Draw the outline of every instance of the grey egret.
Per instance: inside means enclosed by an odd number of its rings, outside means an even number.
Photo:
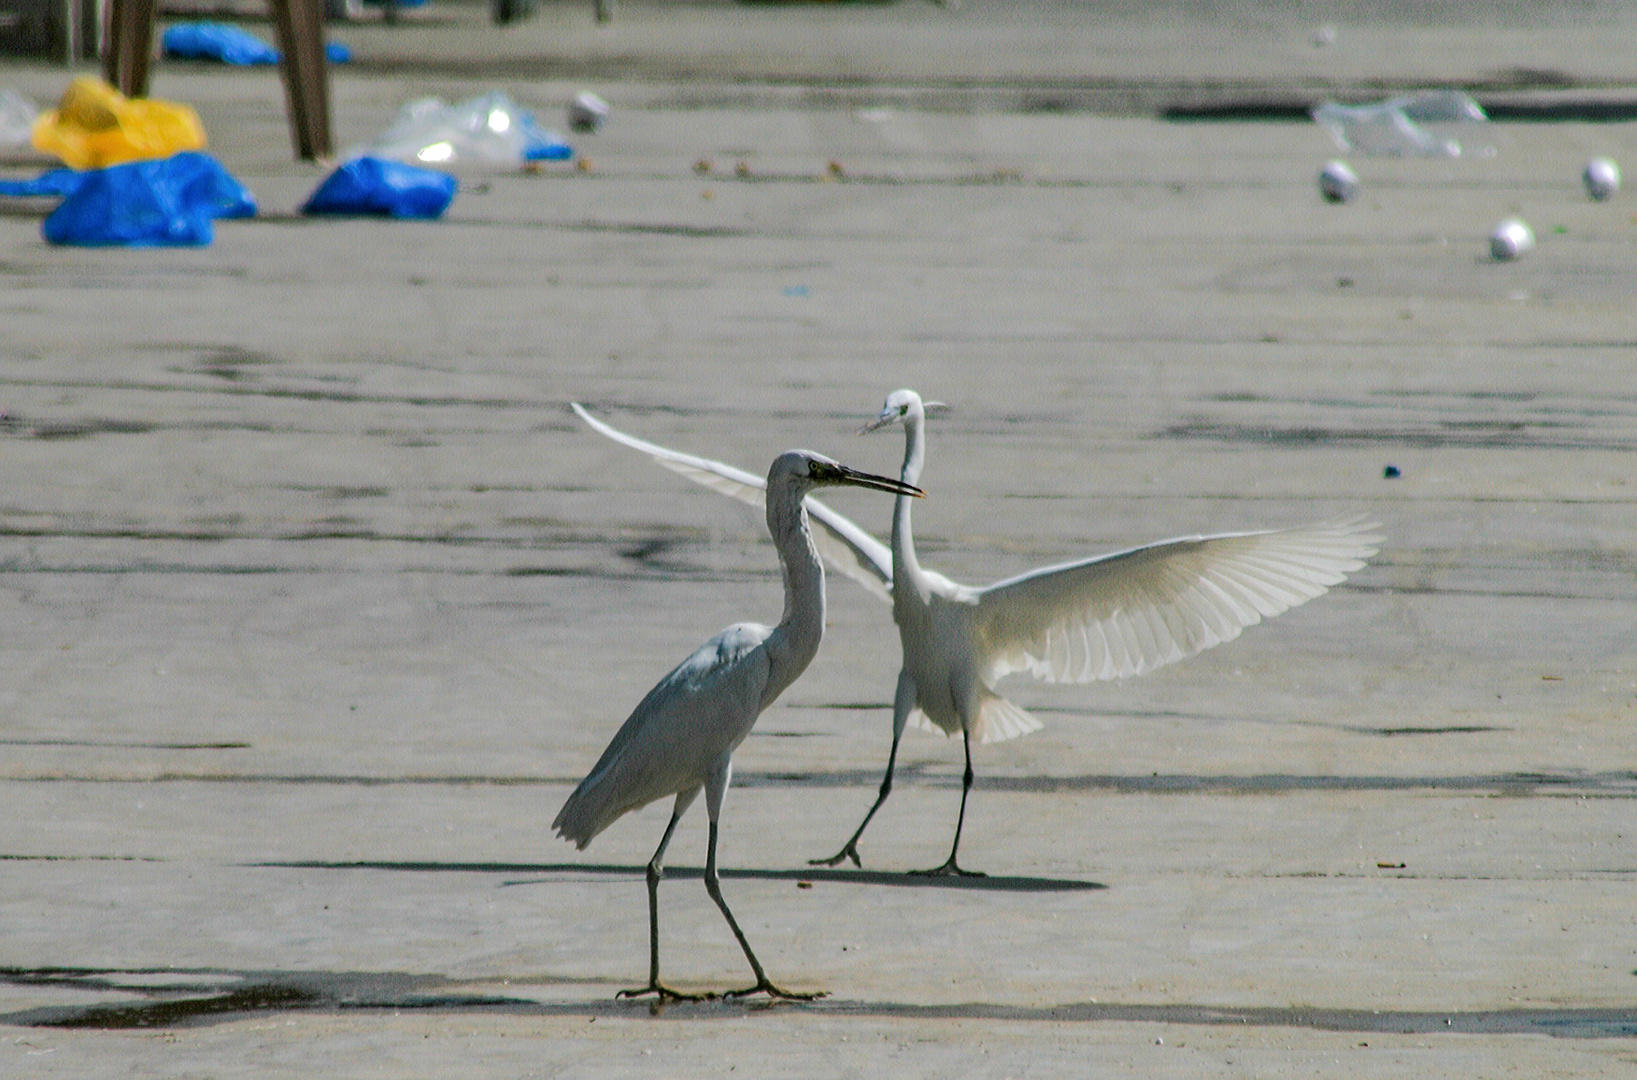
[[[839,852],[812,864],[861,863],[856,844],[890,793],[900,741],[907,724],[963,736],[965,759],[960,810],[949,858],[924,874],[972,874],[956,861],[973,780],[971,745],[1013,738],[1040,729],[1040,721],[994,690],[1003,675],[1023,671],[1046,681],[1085,682],[1137,676],[1233,639],[1245,628],[1323,594],[1376,552],[1376,524],[1359,516],[1291,529],[1176,538],[1032,571],[980,589],[962,585],[920,566],[914,548],[909,503],[900,497],[894,510],[890,549],[828,507],[809,499],[819,548],[840,570],[892,604],[904,656],[894,696],[892,745],[880,791],[862,822]],[[580,417],[604,435],[649,454],[659,463],[713,489],[754,504],[763,496],[758,479],[729,465],[673,451],[619,432],[575,406]],[[860,433],[903,424],[906,444],[900,479],[917,484],[925,462],[925,405],[915,390],[895,390]]]
[[[710,822],[704,886],[730,927],[756,977],[755,985],[727,996],[743,996],[763,992],[772,997],[805,999],[819,995],[786,991],[770,981],[721,894],[717,870],[718,819],[731,778],[731,756],[764,710],[802,673],[819,649],[825,622],[824,571],[812,538],[803,499],[812,488],[850,484],[919,498],[921,489],[903,482],[854,470],[816,453],[792,449],[774,460],[766,477],[766,520],[782,565],[785,598],[783,616],[776,627],[743,622],[726,628],[698,649],[658,683],[636,707],[587,776],[570,795],[552,823],[557,834],[582,849],[618,818],[666,796],[675,796],[672,815],[646,871],[650,921],[650,978],[646,987],[621,992],[620,997],[656,994],[660,1000],[694,1000],[715,995],[683,993],[659,981],[658,889],[665,851],[681,817],[703,789]]]

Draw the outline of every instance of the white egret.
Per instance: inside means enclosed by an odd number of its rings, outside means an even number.
[[[1245,628],[1324,593],[1376,551],[1375,523],[1357,517],[1293,529],[1178,538],[1025,573],[984,588],[967,587],[920,566],[914,549],[909,502],[896,502],[890,549],[835,512],[809,499],[821,550],[841,570],[892,603],[904,655],[894,700],[892,749],[879,793],[860,826],[837,854],[813,864],[833,865],[847,858],[861,866],[857,842],[891,791],[898,747],[907,723],[963,736],[966,757],[960,810],[949,858],[927,874],[969,874],[956,861],[973,775],[970,743],[1002,740],[1038,730],[1041,722],[994,690],[998,678],[1021,670],[1048,681],[1086,682],[1139,675],[1233,639]],[[645,452],[664,465],[716,490],[755,504],[763,495],[756,477],[728,465],[672,451],[619,432],[575,407],[581,417],[606,436]],[[900,479],[916,484],[925,460],[925,405],[915,390],[896,390],[863,432],[903,423],[907,442]]]
[[[818,486],[853,485],[919,497],[920,489],[892,479],[859,472],[810,451],[791,450],[777,457],[766,478],[766,520],[782,565],[785,596],[783,617],[776,627],[741,622],[713,637],[657,684],[635,708],[593,768],[570,795],[552,824],[558,835],[584,849],[595,836],[623,815],[669,795],[676,797],[671,817],[646,871],[650,919],[650,980],[644,988],[622,992],[620,996],[655,994],[661,999],[696,999],[715,995],[682,993],[660,982],[657,889],[666,848],[683,813],[704,789],[710,822],[704,885],[725,918],[758,980],[730,997],[764,992],[773,997],[810,998],[817,994],[788,992],[770,981],[720,892],[717,870],[718,818],[731,777],[731,756],[761,714],[806,668],[819,648],[825,622],[824,572],[812,539],[803,497]]]

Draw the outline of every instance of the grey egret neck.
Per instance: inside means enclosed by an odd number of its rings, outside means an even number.
[[[970,744],[1003,740],[1038,730],[1041,722],[994,690],[998,679],[1022,671],[1047,681],[1086,682],[1138,676],[1236,638],[1245,628],[1317,597],[1358,569],[1377,549],[1376,523],[1359,516],[1288,529],[1177,538],[1032,571],[980,589],[962,585],[920,566],[915,552],[909,501],[900,497],[895,508],[890,548],[816,500],[808,499],[821,552],[840,570],[892,605],[904,655],[894,697],[891,751],[879,793],[859,827],[836,854],[813,864],[861,863],[857,843],[891,791],[900,739],[907,724],[963,736],[965,760],[960,810],[949,858],[927,874],[968,874],[957,861],[973,774]],[[754,505],[763,495],[760,480],[730,465],[675,451],[621,433],[575,406],[579,416],[605,436],[645,452],[667,468]],[[895,390],[861,433],[902,423],[906,437],[901,481],[916,485],[924,467],[926,405],[914,390]]]
[[[755,984],[726,996],[766,993],[771,997],[805,999],[820,995],[785,991],[770,980],[721,894],[717,870],[718,824],[723,799],[731,780],[731,756],[764,710],[805,670],[819,648],[825,624],[824,571],[814,544],[804,503],[807,493],[816,487],[850,485],[920,498],[919,487],[855,470],[813,452],[792,449],[774,460],[766,477],[766,520],[782,566],[785,597],[783,615],[776,627],[740,622],[714,636],[659,682],[634,709],[592,769],[571,794],[552,823],[557,834],[582,849],[619,817],[669,795],[675,798],[672,815],[646,871],[650,921],[650,977],[646,987],[621,992],[621,997],[654,994],[661,1000],[693,1000],[716,995],[683,993],[660,982],[658,892],[665,851],[682,816],[703,789],[710,822],[704,886],[730,927],[756,978]]]

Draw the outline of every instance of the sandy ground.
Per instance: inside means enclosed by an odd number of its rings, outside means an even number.
[[[323,171],[290,161],[275,75],[160,66],[153,91],[198,107],[218,155],[264,207],[199,250],[56,250],[39,240],[40,206],[0,202],[0,478],[0,1068],[9,1076],[1067,1076],[1612,1077],[1637,1075],[1637,904],[1633,904],[1634,535],[1631,200],[1589,203],[1577,175],[1592,154],[1637,161],[1630,124],[1496,124],[1467,131],[1461,160],[1352,159],[1365,193],[1345,207],[1323,204],[1313,181],[1335,149],[1315,126],[1293,123],[1175,124],[1136,114],[930,106],[897,92],[824,103],[761,79],[742,101],[683,100],[677,74],[414,70],[386,61],[336,75],[340,141],[367,140],[410,98],[504,89],[554,124],[570,91],[594,87],[616,110],[603,133],[575,138],[586,167],[468,174],[440,223],[308,220],[295,212]],[[1141,679],[1083,687],[1005,684],[1046,729],[981,749],[963,859],[992,876],[963,883],[905,877],[945,855],[959,792],[959,744],[912,731],[895,793],[863,842],[864,871],[817,871],[873,797],[887,748],[897,641],[884,604],[834,578],[825,650],[740,749],[723,825],[724,890],[775,979],[831,995],[815,1004],[649,1006],[612,999],[646,969],[644,865],[668,812],[656,804],[577,853],[549,835],[550,817],[646,688],[725,623],[778,616],[776,563],[757,516],[593,435],[566,408],[575,399],[642,437],[758,470],[792,444],[895,472],[902,443],[850,434],[900,384],[954,404],[934,425],[918,529],[924,562],[967,582],[1171,535],[1373,514],[1389,540],[1351,583],[1218,649]],[[712,15],[807,29],[811,45],[847,16],[951,52],[967,17],[988,34],[1006,20],[927,7],[661,8],[621,7],[619,41],[686,43]],[[698,806],[679,829],[662,898],[668,977],[719,990],[748,980],[742,958],[700,885],[706,817]],[[1533,224],[1540,247],[1514,264],[1491,261],[1485,237],[1509,213]],[[480,34],[481,19],[443,26],[353,27],[356,40]],[[1617,81],[1627,73],[1565,28],[1546,43]],[[11,65],[0,81],[48,102],[65,73]],[[859,491],[829,501],[883,535],[887,500]],[[550,8],[534,23],[490,34],[517,52],[569,16]],[[1261,51],[1237,49],[1247,85],[1272,86]],[[900,47],[904,87],[926,58]]]

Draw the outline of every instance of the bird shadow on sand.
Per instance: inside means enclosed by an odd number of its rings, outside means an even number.
[[[719,869],[721,879],[788,881],[800,884],[821,882],[854,885],[1003,892],[1064,892],[1105,890],[1108,885],[1077,879],[1009,875],[977,876],[931,876],[912,873],[812,867],[803,869]],[[530,864],[526,863],[406,861],[280,861],[252,863],[255,867],[330,870],[369,870],[418,873],[475,873],[517,875],[519,879],[502,882],[506,886],[541,884],[560,878],[589,877],[644,878],[646,865],[579,863]],[[664,877],[668,880],[702,879],[702,867],[665,866]]]
[[[648,1000],[582,999],[578,994],[610,980],[580,976],[457,978],[433,973],[209,968],[166,966],[144,968],[0,967],[0,986],[87,998],[0,1013],[0,1026],[93,1030],[179,1029],[205,1027],[260,1016],[420,1013],[445,1016],[509,1016],[523,1018],[623,1019],[645,1014],[679,1020],[709,1020],[777,1009],[844,1020],[973,1021],[992,1024],[1155,1024],[1230,1028],[1241,1032],[1261,1028],[1294,1028],[1363,1034],[1496,1036],[1517,1034],[1563,1038],[1637,1038],[1637,1008],[1549,1006],[1486,1010],[1439,1009],[1401,1010],[1306,1005],[1281,1007],[1211,1004],[1084,1001],[1032,1006],[976,1001],[936,1004],[832,998],[815,1001],[721,1000],[659,1004]],[[541,998],[574,987],[575,1000]]]

